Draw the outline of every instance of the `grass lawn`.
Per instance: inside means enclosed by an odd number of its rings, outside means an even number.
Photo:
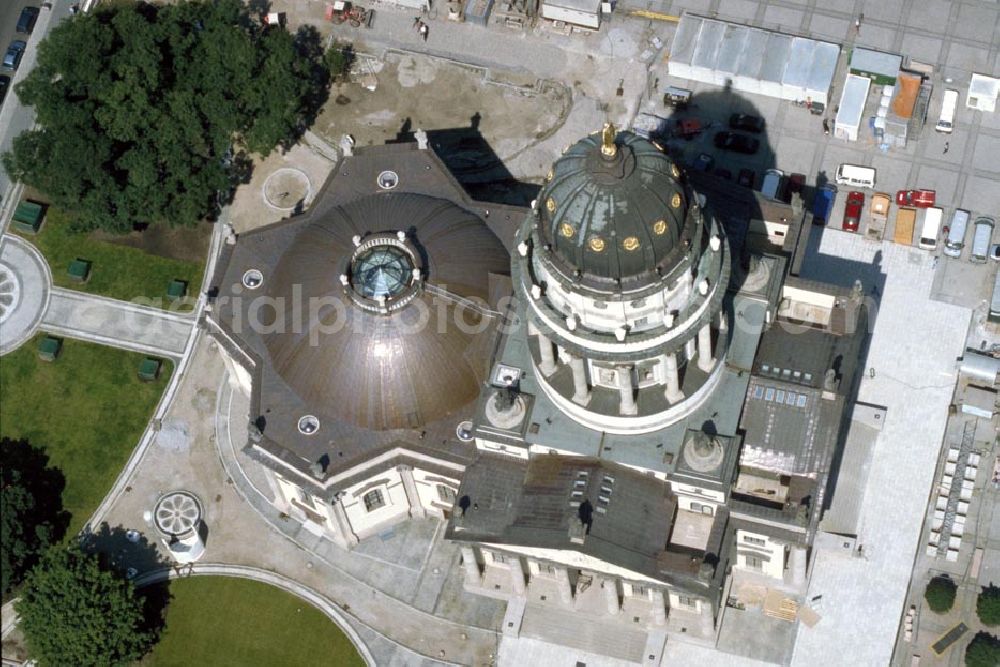
[[[170,281],[176,279],[188,281],[188,294],[196,296],[201,286],[206,248],[190,253],[201,257],[200,261],[173,259],[135,247],[102,239],[98,233],[75,233],[70,230],[70,219],[66,212],[56,207],[49,207],[45,221],[38,235],[21,235],[37,247],[49,263],[54,283],[59,286],[124,300],[140,297],[163,299],[163,303],[156,302],[149,304],[166,308],[172,303],[165,298]],[[84,283],[71,281],[67,272],[70,263],[79,258],[92,262],[89,280]]]
[[[110,489],[138,441],[168,381],[173,365],[165,360],[158,380],[148,383],[140,381],[137,373],[139,365],[146,355],[65,339],[61,353],[55,362],[44,362],[37,357],[38,336],[15,351],[0,358],[0,403],[3,414],[0,424],[0,436],[26,439],[49,454],[51,464],[61,469],[66,479],[62,506],[72,514],[67,536],[77,533]]]
[[[228,577],[194,577],[172,581],[170,585],[171,600],[167,608],[165,628],[160,641],[140,665],[160,667],[196,665],[228,666],[271,665],[286,667],[322,665],[342,667],[365,666],[364,662],[346,635],[322,613],[306,602],[282,590],[263,583]]]

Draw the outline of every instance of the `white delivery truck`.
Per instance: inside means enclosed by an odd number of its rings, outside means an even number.
[[[918,247],[927,250],[935,250],[937,246],[937,242],[943,216],[943,209],[936,207],[932,207],[925,210],[925,215],[918,243]]]
[[[944,94],[942,108],[940,117],[935,127],[936,132],[951,133],[953,129],[953,125],[958,98],[958,91],[951,89],[947,89]]]

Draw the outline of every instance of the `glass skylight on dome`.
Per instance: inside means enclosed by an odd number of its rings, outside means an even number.
[[[375,299],[382,297],[391,298],[400,294],[408,287],[412,274],[413,266],[405,250],[391,245],[379,245],[358,255],[354,261],[352,273],[352,283],[356,292],[365,297]]]

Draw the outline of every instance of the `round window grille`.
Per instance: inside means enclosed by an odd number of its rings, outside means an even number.
[[[318,431],[320,424],[319,420],[315,416],[307,415],[300,418],[297,425],[299,432],[306,435],[312,435]]]
[[[263,275],[258,269],[249,269],[243,274],[242,282],[245,287],[249,289],[257,289],[263,282]]]
[[[380,173],[377,178],[377,183],[380,188],[390,190],[396,187],[399,182],[399,178],[396,172],[389,170],[387,170]]]

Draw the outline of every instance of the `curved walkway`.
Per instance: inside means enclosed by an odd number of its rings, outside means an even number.
[[[9,291],[5,291],[11,303],[0,304],[0,355],[7,354],[20,346],[33,335],[38,328],[49,305],[52,280],[48,265],[38,250],[26,240],[12,234],[3,234],[0,238],[0,274]]]
[[[140,587],[164,581],[195,576],[225,576],[242,578],[272,585],[296,596],[317,608],[340,628],[348,637],[367,665],[374,667],[376,663],[367,646],[361,639],[336,605],[313,589],[279,574],[258,568],[245,566],[208,563],[200,563],[182,568],[166,567],[144,573],[134,580],[135,586]]]

